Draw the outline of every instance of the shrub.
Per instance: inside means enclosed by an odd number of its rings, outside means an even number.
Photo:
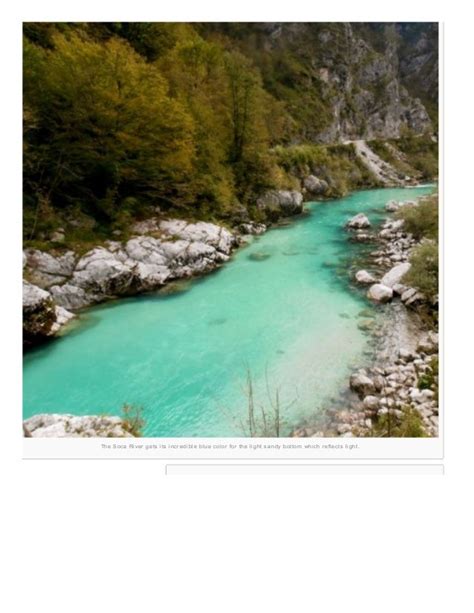
[[[418,246],[414,248],[410,258],[411,268],[404,277],[404,282],[419,289],[424,294],[429,298],[432,298],[438,294],[439,279],[438,260],[438,246],[436,242],[432,241],[425,241]]]
[[[134,436],[138,437],[142,436],[143,429],[145,424],[145,420],[143,418],[143,409],[144,408],[128,404],[124,404],[122,408],[122,415],[123,425],[124,429]]]
[[[379,437],[412,438],[425,437],[426,433],[424,429],[422,419],[417,410],[409,406],[402,407],[402,416],[398,417],[391,413],[387,413],[379,418],[373,428],[372,436]]]
[[[423,238],[438,240],[438,200],[437,195],[429,198],[422,200],[416,205],[407,205],[400,208],[396,215],[398,219],[404,219],[404,229],[413,235],[415,239],[419,240]]]
[[[418,388],[421,390],[426,389],[430,389],[436,393],[436,399],[438,399],[439,365],[439,360],[437,356],[432,356],[430,363],[430,368],[418,378]]]

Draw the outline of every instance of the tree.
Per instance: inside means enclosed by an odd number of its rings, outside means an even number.
[[[109,219],[114,217],[129,196],[149,201],[179,204],[191,201],[194,195],[190,187],[195,151],[193,119],[179,101],[168,96],[168,85],[156,66],[145,61],[125,42],[113,37],[104,43],[93,42],[75,31],[65,35],[57,34],[53,36],[54,49],[44,49],[26,41],[24,51],[24,93],[36,121],[25,123],[26,154],[25,159],[25,189],[30,196],[34,185],[49,193],[54,206],[63,207],[78,201],[87,203],[94,212]],[[32,152],[39,160],[34,163]]]

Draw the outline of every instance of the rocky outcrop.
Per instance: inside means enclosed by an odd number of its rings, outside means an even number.
[[[48,304],[53,308],[52,300],[59,306],[73,311],[110,298],[149,291],[160,287],[170,281],[189,277],[211,271],[229,259],[231,251],[238,243],[236,236],[223,227],[204,222],[190,223],[180,220],[157,221],[153,219],[141,223],[140,230],[146,230],[157,235],[142,235],[134,237],[126,242],[108,241],[105,246],[92,249],[81,257],[71,252],[58,256],[35,250],[26,250],[26,274],[37,282],[40,287],[48,290]]]
[[[110,416],[77,416],[69,414],[39,414],[27,419],[23,423],[23,430],[26,437],[37,437],[60,438],[66,437],[81,438],[101,437],[126,438],[135,436],[129,430],[128,423],[120,417]]]
[[[25,347],[30,347],[43,342],[53,336],[68,322],[75,316],[63,307],[57,305],[49,292],[34,285],[27,281],[23,281],[23,342]]]
[[[346,228],[351,229],[360,229],[367,228],[371,226],[371,224],[367,216],[363,213],[359,213],[346,222]]]
[[[290,191],[282,190],[270,190],[263,194],[257,201],[257,208],[271,221],[275,221],[282,217],[292,216],[303,212],[303,197],[302,193],[295,190]]]
[[[226,36],[236,36],[235,44],[250,50],[256,64],[266,74],[278,74],[280,58],[285,57],[287,78],[284,87],[278,93],[273,87],[272,92],[286,105],[296,122],[296,140],[302,142],[319,142],[332,143],[358,139],[386,139],[400,137],[406,127],[419,134],[432,130],[432,123],[425,107],[419,98],[423,93],[428,81],[437,83],[437,69],[429,62],[425,63],[426,56],[435,59],[438,51],[434,44],[437,34],[429,35],[429,28],[437,28],[437,24],[322,23],[282,23],[266,22],[248,25],[235,32],[226,29]],[[436,109],[437,94],[429,97],[430,106]],[[431,71],[425,73],[427,65]]]

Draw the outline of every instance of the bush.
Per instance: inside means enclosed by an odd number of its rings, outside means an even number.
[[[429,369],[419,377],[418,382],[418,388],[421,390],[426,389],[430,389],[435,392],[437,400],[438,398],[439,386],[439,361],[438,356],[433,356],[430,362]]]
[[[406,135],[402,137],[394,142],[397,148],[401,151],[409,165],[418,171],[422,180],[431,180],[438,176],[438,143],[433,141],[431,136]]]
[[[394,414],[388,413],[379,418],[373,428],[372,436],[379,437],[408,438],[414,438],[425,437],[426,433],[423,427],[422,419],[418,411],[409,406],[402,407],[402,416],[397,418]]]
[[[411,206],[410,205],[404,206],[397,212],[397,219],[404,219],[404,229],[413,235],[415,239],[419,240],[425,238],[436,240],[438,239],[438,196],[434,196],[420,201],[417,205]]]
[[[275,147],[272,151],[276,163],[287,175],[303,178],[312,173],[327,182],[329,187],[325,196],[329,198],[342,196],[355,189],[376,186],[376,180],[357,157],[352,145],[312,145],[304,144],[286,147],[282,146]]]
[[[403,281],[407,284],[417,288],[428,298],[433,298],[439,293],[438,246],[436,242],[432,241],[425,241],[414,249],[410,258],[411,267],[407,274],[404,276]]]
[[[143,418],[143,408],[134,405],[124,404],[122,408],[122,412],[123,428],[132,435],[136,437],[141,437],[145,423],[145,421]]]

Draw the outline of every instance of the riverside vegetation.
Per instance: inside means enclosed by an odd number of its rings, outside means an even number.
[[[115,297],[150,291],[211,270],[226,262],[235,248],[287,216],[302,213],[304,200],[325,200],[341,197],[357,189],[410,185],[437,180],[437,29],[435,24],[291,24],[29,23],[24,25],[24,345],[29,348],[54,336],[84,307]],[[395,216],[413,242],[409,248],[410,268],[402,282],[426,298],[409,303],[428,320],[435,317],[433,303],[437,294],[437,203],[432,199],[398,209]],[[245,429],[258,436],[254,417]],[[413,432],[397,424],[389,432]],[[383,430],[381,419],[372,428]],[[432,374],[421,375],[425,385]]]

